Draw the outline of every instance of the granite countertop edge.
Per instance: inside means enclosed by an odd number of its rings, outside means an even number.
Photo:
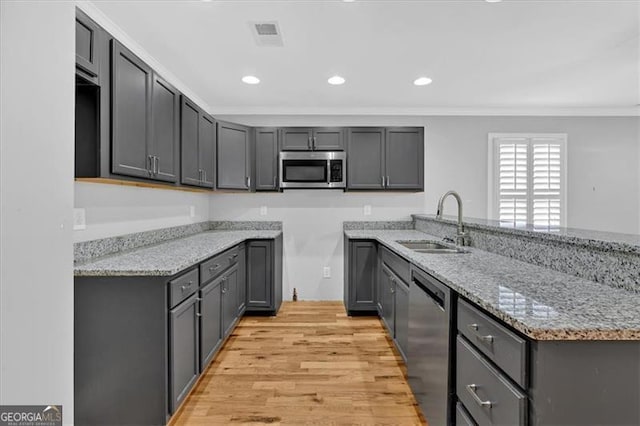
[[[177,274],[198,264],[247,240],[273,239],[283,234],[281,230],[214,230],[199,233],[123,252],[116,253],[94,259],[74,265],[74,277],[114,277],[137,276],[169,277]],[[150,258],[164,248],[178,252],[174,257],[169,253],[161,254],[165,258],[175,259],[183,256],[181,260],[177,261],[170,267],[166,268],[157,266],[165,262],[161,260],[152,261],[147,265],[138,266],[132,269],[129,264],[136,258],[143,258],[148,253]],[[223,241],[221,244],[203,248],[194,254],[182,253],[186,247],[174,247],[182,245],[188,246],[191,240],[209,238],[208,244]]]
[[[607,327],[578,327],[571,325],[566,327],[544,326],[530,324],[525,320],[519,319],[501,309],[493,302],[484,298],[479,294],[450,276],[444,271],[440,271],[427,264],[427,260],[421,261],[410,255],[412,251],[399,245],[396,241],[403,240],[410,241],[424,239],[440,241],[440,238],[415,230],[396,231],[399,238],[390,237],[389,230],[345,230],[344,235],[351,239],[374,239],[415,266],[429,273],[462,296],[479,306],[519,331],[533,339],[543,341],[596,340],[640,340],[640,326],[605,328]],[[551,270],[545,270],[556,277],[566,276],[568,281],[590,284],[596,286],[603,286],[603,285]],[[501,261],[502,256],[471,248],[465,248],[477,255],[490,257],[493,262],[497,259]],[[504,257],[504,265],[513,270],[509,273],[518,274],[515,266],[525,263]],[[467,254],[435,254],[431,256],[464,256]],[[616,292],[625,291],[606,287],[607,291]],[[528,265],[532,268],[546,269],[538,266]],[[556,300],[555,303],[562,303],[566,300]]]

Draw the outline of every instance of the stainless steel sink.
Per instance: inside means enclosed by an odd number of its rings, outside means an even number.
[[[444,253],[442,254],[450,253],[466,253],[467,251],[459,247],[443,244],[435,241],[427,240],[421,241],[396,241],[401,245],[407,248],[420,253]]]

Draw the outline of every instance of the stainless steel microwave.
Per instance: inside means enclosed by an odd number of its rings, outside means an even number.
[[[281,189],[294,188],[337,189],[346,187],[346,153],[336,151],[320,152],[316,151],[314,152],[280,152],[279,157],[279,180]]]

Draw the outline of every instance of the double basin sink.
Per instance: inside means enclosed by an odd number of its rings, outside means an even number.
[[[456,254],[467,253],[467,251],[462,248],[456,246],[443,244],[435,241],[427,240],[423,240],[419,241],[396,241],[401,245],[409,249],[419,253],[440,254]]]

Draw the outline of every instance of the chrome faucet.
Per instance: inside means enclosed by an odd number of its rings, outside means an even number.
[[[450,194],[457,200],[458,208],[458,216],[457,231],[456,244],[460,246],[465,246],[465,241],[466,233],[464,229],[462,221],[463,213],[463,205],[462,200],[460,196],[456,191],[451,190],[442,195],[438,202],[436,218],[441,219],[442,217],[444,201]]]

